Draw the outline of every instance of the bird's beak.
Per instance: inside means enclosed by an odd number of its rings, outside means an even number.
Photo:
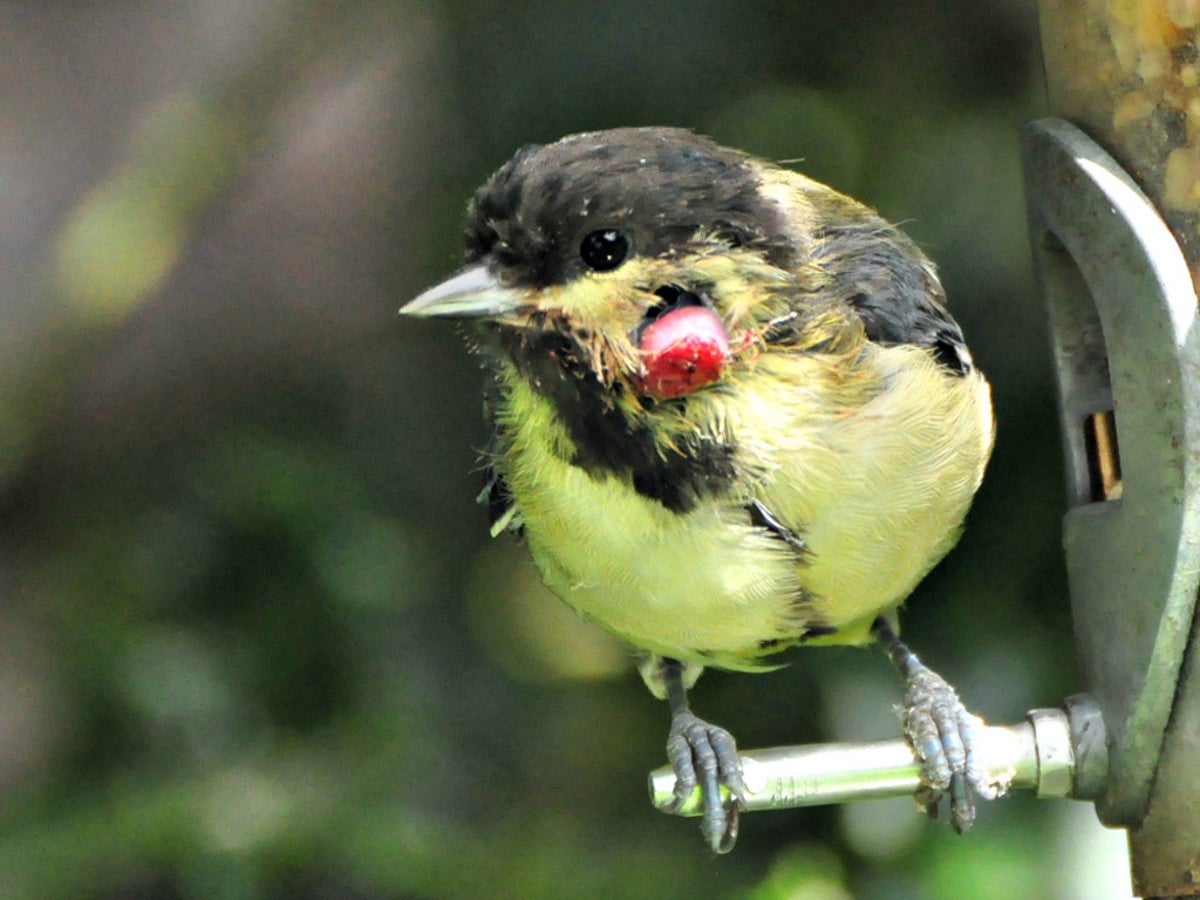
[[[477,263],[464,268],[440,283],[422,293],[400,309],[400,314],[423,317],[468,318],[499,318],[516,311],[522,304],[524,293],[502,285],[483,263]]]

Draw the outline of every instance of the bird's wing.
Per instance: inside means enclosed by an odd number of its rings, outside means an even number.
[[[945,295],[934,266],[906,235],[881,220],[871,217],[844,223],[829,229],[827,240],[821,244],[819,254],[826,258],[828,268],[842,282],[836,287],[863,322],[867,338],[883,345],[910,344],[926,347],[941,365],[956,374],[965,374],[974,367],[960,328],[945,307]],[[853,264],[839,264],[838,257],[853,259]]]

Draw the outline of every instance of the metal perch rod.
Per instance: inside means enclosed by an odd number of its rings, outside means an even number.
[[[914,794],[920,786],[920,765],[907,741],[901,739],[864,743],[818,744],[753,750],[741,753],[748,811],[831,804]],[[1041,709],[1030,712],[1026,720],[1013,726],[987,726],[981,731],[975,753],[990,775],[1010,780],[1010,788],[1034,789],[1040,797],[1072,797],[1075,765],[1071,721],[1061,709]],[[676,779],[671,768],[666,765],[649,774],[649,789],[652,803],[664,812],[671,802]],[[702,813],[699,788],[676,814],[695,817]]]

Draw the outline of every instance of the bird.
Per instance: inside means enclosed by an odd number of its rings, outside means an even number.
[[[935,267],[913,240],[869,207],[789,168],[731,149],[683,127],[632,127],[582,133],[521,148],[487,180],[468,203],[464,265],[400,309],[407,316],[458,320],[485,373],[485,412],[493,433],[483,459],[493,536],[509,531],[523,538],[546,585],[581,616],[632,645],[648,690],[670,705],[667,757],[676,775],[673,810],[700,789],[704,840],[714,853],[728,852],[735,842],[746,790],[733,735],[693,713],[687,694],[704,668],[755,673],[775,668],[778,653],[798,645],[881,644],[906,682],[901,725],[922,767],[918,804],[934,817],[944,796],[956,831],[972,826],[976,798],[993,799],[1005,788],[985,771],[975,752],[982,721],[898,638],[897,609],[958,540],[995,440],[990,390],[949,311]]]

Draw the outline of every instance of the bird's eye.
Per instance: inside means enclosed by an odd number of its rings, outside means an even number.
[[[583,238],[580,248],[580,257],[589,268],[600,272],[613,270],[622,264],[628,255],[630,247],[629,240],[623,232],[615,229],[601,229],[590,232]]]

